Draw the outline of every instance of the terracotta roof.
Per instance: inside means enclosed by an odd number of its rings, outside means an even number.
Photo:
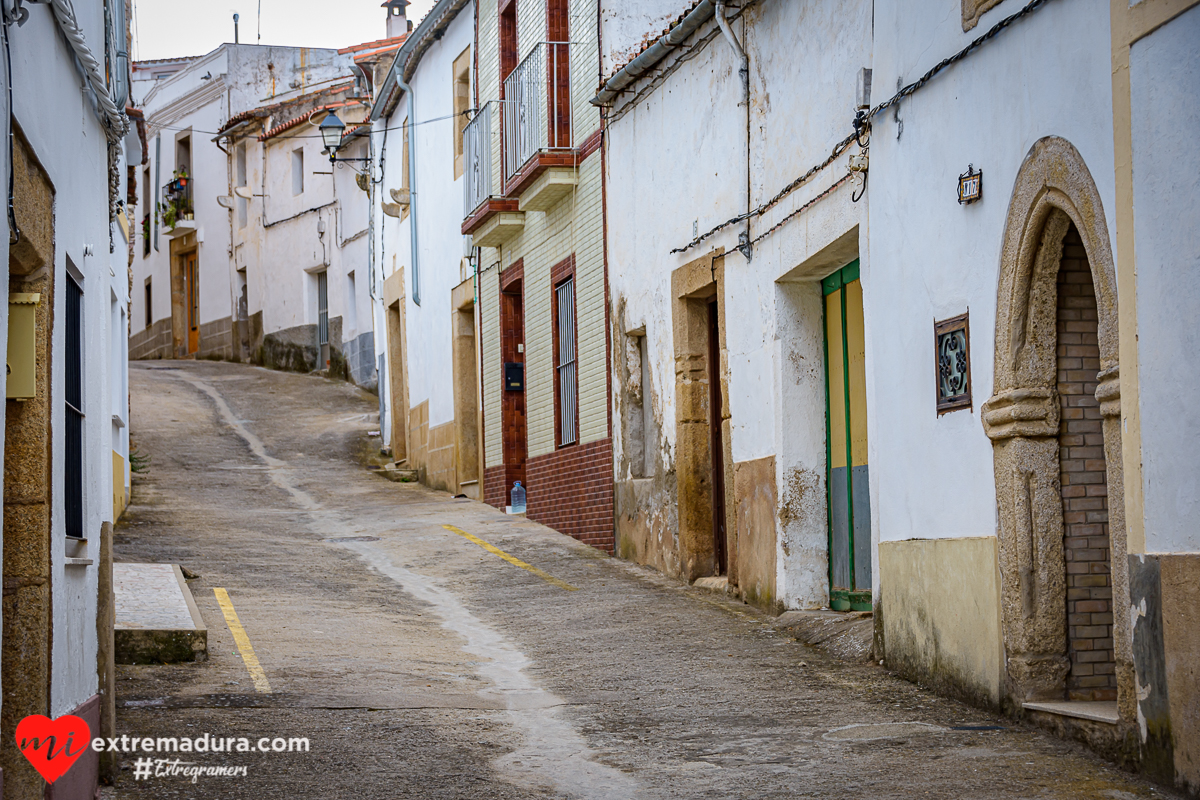
[[[364,50],[369,50],[392,49],[403,44],[408,34],[404,34],[400,36],[371,41],[344,48],[338,50],[338,54],[357,53]]]
[[[258,106],[239,113],[230,118],[218,129],[217,133],[222,134],[244,121],[264,118],[268,116],[274,111],[291,104],[295,104],[307,98],[319,97],[323,94],[328,94],[343,90],[353,85],[353,80],[322,89],[317,92],[266,105]]]
[[[624,63],[614,66],[612,74],[615,75],[627,66],[635,59],[656,43],[661,37],[666,35],[673,29],[683,22],[683,20],[699,6],[702,0],[694,0],[687,5],[683,11],[660,32],[649,32],[643,38],[641,47],[630,55]],[[602,82],[606,81],[613,76],[609,75]]]
[[[336,103],[331,103],[316,107],[296,117],[290,119],[262,133],[258,138],[260,142],[274,137],[305,123],[318,113],[324,111],[364,104],[355,99]]]

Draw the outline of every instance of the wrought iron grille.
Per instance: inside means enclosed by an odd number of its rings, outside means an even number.
[[[493,120],[493,103],[486,103],[468,123],[464,131],[464,149],[465,163],[464,186],[464,217],[468,217],[493,194],[493,171],[492,167],[494,135]]]
[[[574,281],[573,276],[557,286],[556,290],[558,349],[557,368],[560,416],[560,446],[577,442],[577,385]]]
[[[328,289],[327,272],[323,271],[317,274],[318,306],[318,345],[323,346],[329,343],[328,316]]]
[[[570,88],[570,42],[540,42],[504,81],[504,103],[503,124],[505,147],[505,181],[516,174],[537,152],[555,149],[569,149],[573,147],[572,114],[573,106]]]
[[[65,429],[64,490],[65,529],[67,537],[84,538],[83,482],[83,427],[84,421],[82,391],[82,288],[69,274],[66,281],[65,355]]]

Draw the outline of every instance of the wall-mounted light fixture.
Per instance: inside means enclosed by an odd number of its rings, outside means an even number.
[[[337,157],[337,153],[343,145],[342,141],[346,126],[332,110],[318,126],[325,146],[324,152],[328,154],[331,164],[350,162],[362,162],[370,164],[370,157],[358,158]]]

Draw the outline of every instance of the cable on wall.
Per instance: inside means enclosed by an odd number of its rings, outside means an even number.
[[[806,183],[815,175],[833,162],[860,134],[862,130],[869,130],[871,126],[869,120],[888,108],[893,106],[922,88],[935,76],[950,66],[962,60],[972,52],[1013,24],[1046,4],[1051,0],[1031,0],[1023,8],[1000,21],[985,33],[973,40],[965,47],[953,55],[944,59],[915,81],[901,88],[890,98],[871,109],[867,115],[865,125],[860,117],[856,130],[835,145],[829,157],[790,183],[768,201],[745,213],[736,216],[718,225],[684,245],[670,250],[672,254],[684,252],[699,244],[724,229],[753,217],[760,216],[788,195]],[[810,201],[789,215],[784,220],[792,218],[800,211],[811,206],[814,201]],[[832,187],[817,197],[824,197],[831,191]],[[752,241],[757,242],[766,234],[762,234]],[[841,179],[835,186],[842,184]],[[778,224],[770,230],[778,228]]]

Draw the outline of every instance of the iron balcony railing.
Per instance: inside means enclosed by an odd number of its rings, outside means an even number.
[[[570,84],[570,42],[540,42],[504,80],[504,104],[503,123],[504,145],[504,176],[506,181],[521,170],[529,160],[540,152],[572,149],[574,145],[572,128],[573,106]]]
[[[499,151],[499,138],[495,123],[495,103],[489,102],[484,105],[467,124],[464,131],[464,218],[469,217],[490,197],[501,194],[499,187],[494,181],[499,172],[492,167]]]

